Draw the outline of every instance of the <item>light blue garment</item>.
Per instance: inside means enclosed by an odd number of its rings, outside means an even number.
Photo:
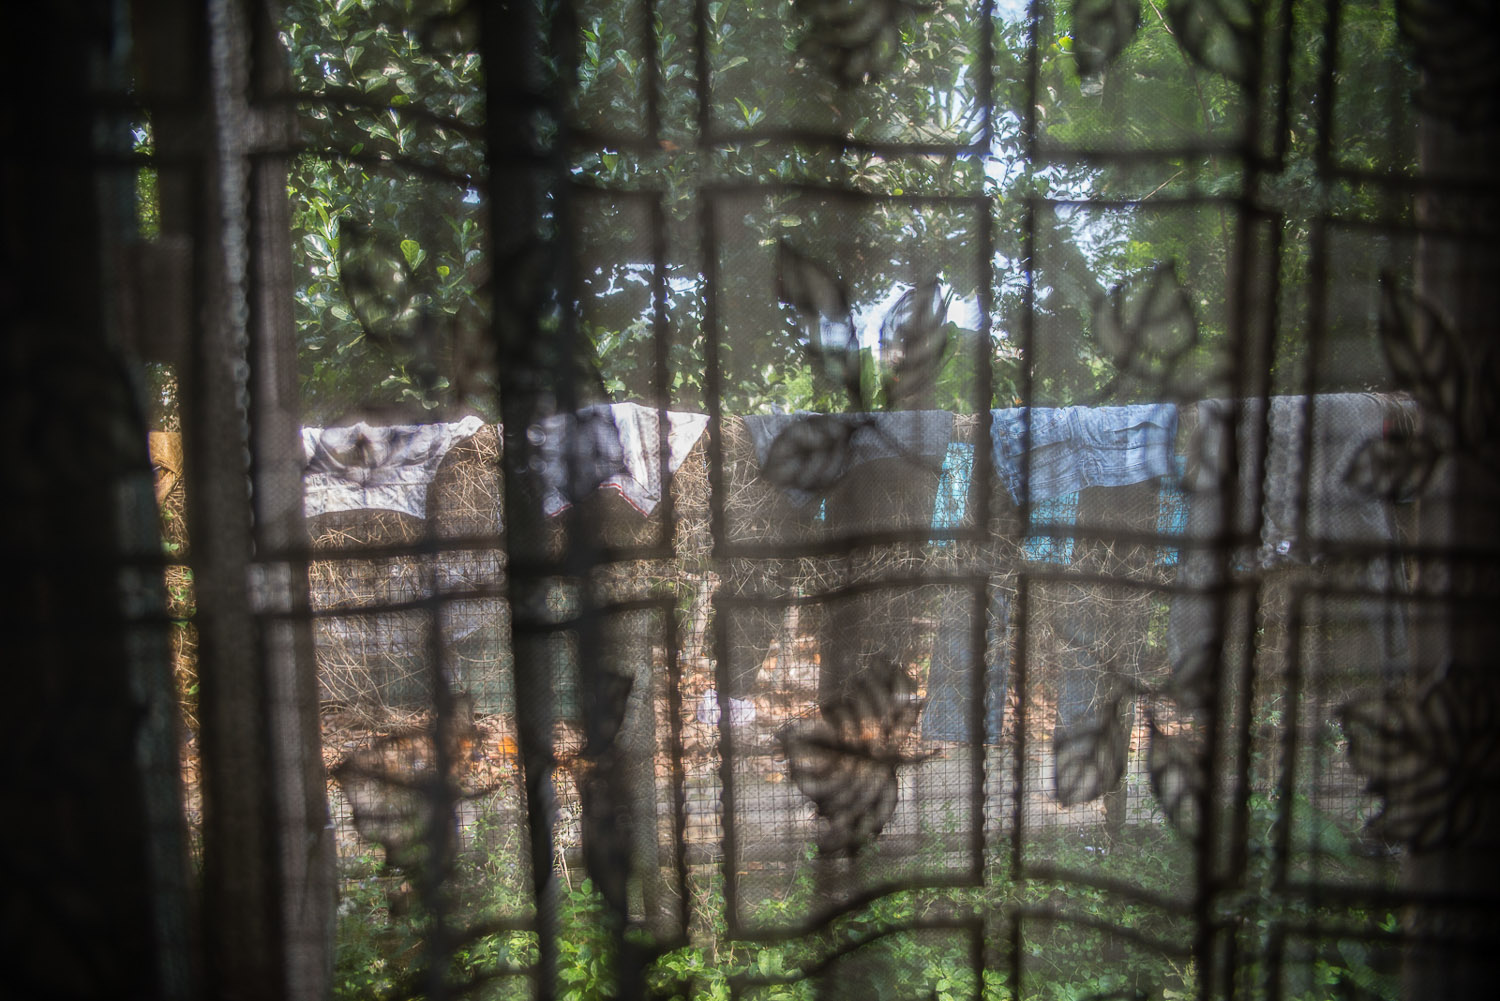
[[[1177,415],[1176,405],[1166,403],[1108,407],[1020,408],[996,410],[992,413],[993,458],[997,473],[1016,504],[1025,499],[1036,502],[1094,486],[1123,486],[1173,474]]]

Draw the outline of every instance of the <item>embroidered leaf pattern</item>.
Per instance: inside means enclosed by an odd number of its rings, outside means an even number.
[[[886,399],[892,409],[907,409],[930,404],[948,345],[946,319],[952,293],[945,294],[941,283],[935,279],[908,291],[890,308],[883,320],[880,339],[881,360],[889,368],[885,378]]]
[[[1414,699],[1393,694],[1383,698],[1353,702],[1343,707],[1340,715],[1353,768],[1366,779],[1366,790],[1384,800],[1383,809],[1369,825],[1389,839],[1403,842],[1416,851],[1429,851],[1462,844],[1471,838],[1484,811],[1496,809],[1496,792],[1500,787],[1500,701],[1494,676],[1453,666]]]
[[[347,220],[340,225],[338,257],[340,280],[353,313],[368,337],[378,342],[409,341],[418,333],[419,312],[411,267],[400,247],[382,240],[369,228]]]
[[[828,490],[843,476],[850,466],[853,436],[859,425],[832,415],[809,415],[787,425],[772,442],[761,472],[767,480],[785,489],[801,490],[816,494]]]
[[[1373,496],[1400,502],[1409,501],[1421,495],[1443,455],[1437,445],[1429,436],[1417,434],[1373,439],[1365,443],[1352,458],[1344,476],[1345,482],[1354,490]]]
[[[1382,279],[1382,295],[1379,331],[1382,349],[1398,386],[1408,391],[1425,410],[1456,425],[1466,400],[1464,350],[1451,324],[1427,300],[1399,287],[1388,275]]]
[[[1150,786],[1167,819],[1179,832],[1188,837],[1194,837],[1199,827],[1206,784],[1201,732],[1190,727],[1170,732],[1158,723],[1154,713],[1148,712],[1149,742],[1147,764]]]
[[[455,716],[446,725],[398,732],[380,738],[368,747],[354,752],[331,771],[351,807],[356,830],[363,837],[383,846],[392,864],[408,866],[422,863],[433,846],[453,837],[452,818],[439,812],[441,803],[484,795],[493,790],[495,783],[485,780],[481,764],[487,760],[481,742],[482,734],[473,721],[473,702],[466,697],[455,698]]]
[[[1056,798],[1064,806],[1072,806],[1095,799],[1118,786],[1124,775],[1129,739],[1126,719],[1121,715],[1119,698],[1107,702],[1098,716],[1054,737],[1055,775]]]
[[[1249,0],[1169,0],[1166,6],[1167,18],[1180,45],[1201,65],[1245,86],[1251,83],[1254,52],[1251,40],[1252,18]]]
[[[623,915],[627,907],[627,889],[632,868],[630,849],[634,822],[629,785],[624,775],[625,763],[617,738],[624,723],[634,679],[611,669],[593,670],[583,682],[584,735],[585,742],[572,766],[579,790],[583,847],[586,869],[611,911]]]
[[[479,29],[478,5],[465,3],[451,10],[439,12],[427,17],[421,26],[419,36],[424,47],[441,54],[457,54],[476,48]]]
[[[1346,481],[1355,488],[1382,497],[1406,500],[1421,494],[1439,463],[1449,455],[1472,461],[1476,468],[1492,476],[1497,465],[1493,442],[1500,425],[1500,359],[1489,339],[1476,331],[1459,331],[1445,313],[1425,298],[1401,286],[1392,274],[1382,274],[1379,336],[1381,347],[1396,386],[1410,394],[1422,411],[1424,427],[1417,433],[1404,433],[1366,443],[1346,471]]]
[[[1204,643],[1187,652],[1174,666],[1171,688],[1178,704],[1188,710],[1206,708],[1212,695],[1216,674],[1217,651],[1213,645]]]
[[[1180,392],[1191,392],[1192,378],[1186,375],[1185,361],[1200,341],[1200,326],[1188,292],[1180,282],[1174,263],[1164,261],[1114,286],[1094,303],[1094,338],[1122,375],[1132,376],[1159,386],[1174,386]]]
[[[1498,109],[1495,95],[1500,89],[1500,35],[1493,5],[1482,2],[1451,3],[1440,0],[1399,0],[1396,6],[1399,30],[1412,47],[1416,64],[1422,69],[1418,103],[1430,113],[1464,128],[1478,128],[1495,121]]]
[[[854,410],[864,410],[858,338],[852,316],[849,295],[845,285],[829,268],[796,250],[784,241],[780,245],[778,259],[778,282],[780,299],[797,311],[808,353],[824,375],[843,388]]]
[[[600,756],[612,749],[624,721],[634,684],[633,679],[614,670],[596,670],[587,685],[588,693],[585,697],[586,742],[582,754],[586,757]]]
[[[1133,39],[1141,23],[1141,8],[1137,0],[1073,0],[1071,7],[1074,38],[1074,55],[1080,75],[1086,79],[1099,76]]]
[[[896,809],[899,789],[898,768],[925,759],[906,751],[923,704],[909,675],[894,663],[872,669],[853,682],[842,697],[824,704],[817,717],[792,725],[780,735],[792,781],[812,802],[826,825],[819,838],[820,849],[827,854],[854,854],[879,834]]]
[[[797,0],[797,8],[808,21],[809,30],[803,44],[803,51],[822,62],[833,77],[846,85],[857,85],[875,78],[892,63],[899,50],[902,18],[908,13],[927,9],[931,4],[900,0]]]

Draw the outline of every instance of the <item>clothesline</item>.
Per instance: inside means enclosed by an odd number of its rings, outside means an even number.
[[[997,477],[1015,503],[1061,501],[1087,487],[1128,485],[1155,479],[1175,488],[1179,480],[1178,409],[1171,403],[1126,406],[998,409],[990,412],[991,459]],[[305,428],[302,433],[307,463],[304,483],[307,515],[377,507],[425,517],[426,489],[448,451],[483,426],[476,416],[457,423],[391,427]],[[567,508],[574,498],[600,488],[614,489],[643,516],[652,513],[662,496],[659,411],[636,403],[593,406],[575,414],[550,416],[536,425],[544,510],[551,516]],[[873,459],[904,456],[944,472],[933,523],[939,527],[958,523],[972,472],[972,447],[978,438],[979,420],[938,410],[835,416],[852,428],[844,461],[850,469]],[[1363,439],[1380,433],[1379,416],[1389,404],[1365,393],[1320,396],[1315,449],[1338,451],[1337,463],[1321,453],[1315,462],[1315,502],[1337,494],[1346,505],[1366,502],[1340,494],[1343,466]],[[1299,397],[1277,397],[1272,409],[1270,469],[1279,475],[1267,492],[1280,547],[1296,532],[1287,522],[1295,505],[1286,496],[1303,464],[1291,457],[1302,445],[1301,417],[1308,401]],[[707,415],[670,411],[668,473],[675,472],[708,425]],[[762,465],[780,435],[815,414],[743,417]],[[1234,411],[1227,401],[1206,401],[1193,409],[1210,414],[1217,427]],[[1264,412],[1253,403],[1243,408],[1239,433],[1244,440]],[[810,491],[787,486],[787,495],[801,505],[812,499]],[[1212,437],[1197,446],[1210,459],[1219,452]],[[1346,434],[1336,425],[1353,421]]]

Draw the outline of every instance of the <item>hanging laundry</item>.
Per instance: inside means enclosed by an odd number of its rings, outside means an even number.
[[[1093,486],[1123,486],[1173,474],[1177,412],[1174,404],[1165,403],[1107,407],[1015,408],[992,411],[992,448],[995,470],[1015,502],[1046,500]]]
[[[1312,397],[1286,396],[1264,399],[1201,401],[1197,406],[1197,428],[1187,454],[1185,546],[1176,580],[1192,590],[1174,599],[1168,636],[1169,656],[1176,670],[1192,664],[1211,639],[1214,594],[1226,584],[1223,557],[1211,547],[1228,533],[1247,541],[1230,558],[1236,571],[1267,571],[1292,565],[1320,562],[1345,546],[1394,547],[1397,531],[1394,508],[1390,500],[1359,491],[1346,477],[1361,448],[1382,435],[1389,420],[1397,417],[1410,402],[1371,394],[1322,394]],[[1398,601],[1379,596],[1400,593],[1405,587],[1396,559],[1376,554],[1366,559],[1358,582],[1372,593],[1358,600],[1372,659],[1391,673],[1407,661],[1405,617]],[[1231,524],[1224,525],[1225,492],[1233,492]]]
[[[926,410],[885,413],[829,415],[827,419],[839,422],[849,429],[848,446],[837,473],[843,475],[856,466],[879,459],[904,458],[916,464],[930,466],[935,474],[941,469],[953,434],[954,415],[946,411]],[[742,418],[755,450],[758,464],[764,471],[776,440],[793,425],[813,418],[824,419],[821,415],[800,412],[792,414],[754,415]],[[784,492],[794,504],[802,507],[819,496],[818,492],[787,487]]]
[[[538,423],[544,513],[551,517],[567,509],[575,499],[602,488],[613,489],[643,516],[652,514],[662,499],[663,486],[659,410],[632,402],[586,407],[573,414],[551,415]],[[709,417],[701,414],[668,412],[667,475],[674,473],[705,431]],[[568,456],[574,456],[580,479],[570,490]]]
[[[721,719],[720,697],[715,689],[707,689],[699,699],[696,712],[696,718],[699,723],[706,725],[716,725]],[[735,726],[745,726],[755,721],[756,709],[752,700],[726,697],[729,710],[730,723]]]
[[[469,417],[459,422],[401,426],[372,426],[361,422],[349,427],[301,429],[304,452],[304,514],[309,517],[335,512],[368,509],[392,510],[425,519],[427,489],[450,448],[475,434],[483,424],[479,417]]]

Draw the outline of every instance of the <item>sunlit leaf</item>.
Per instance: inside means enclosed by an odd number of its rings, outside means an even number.
[[[414,269],[426,258],[426,253],[416,240],[405,239],[400,242],[400,248],[409,268]]]

